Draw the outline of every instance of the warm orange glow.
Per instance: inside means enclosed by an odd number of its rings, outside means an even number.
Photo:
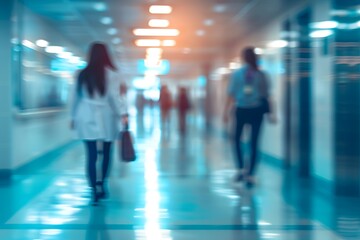
[[[148,23],[150,27],[168,27],[169,25],[169,20],[163,19],[153,19],[149,20],[149,23]]]
[[[170,14],[172,11],[172,7],[167,5],[152,5],[151,7],[150,5],[149,11],[150,13],[155,14]]]
[[[158,39],[137,39],[139,40],[135,40],[135,45],[141,47],[162,47],[160,46],[167,47],[171,47],[176,45],[176,41],[174,40],[162,40],[162,41]]]
[[[134,29],[133,31],[134,35],[139,36],[177,36],[180,34],[179,30],[175,29],[155,29],[150,28],[146,29]]]

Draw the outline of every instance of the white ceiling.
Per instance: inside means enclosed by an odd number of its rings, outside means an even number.
[[[23,4],[47,20],[60,32],[76,45],[81,46],[84,53],[91,41],[100,40],[108,43],[119,61],[119,65],[124,77],[131,77],[137,75],[136,64],[138,59],[144,58],[146,49],[137,47],[133,44],[136,38],[132,33],[132,29],[139,27],[147,27],[148,20],[155,17],[148,12],[148,7],[152,4],[170,4],[173,8],[173,13],[163,18],[170,20],[170,27],[179,29],[181,33],[178,37],[173,37],[177,42],[177,46],[164,48],[163,58],[170,60],[171,66],[170,74],[162,78],[185,79],[199,72],[203,64],[220,55],[229,46],[240,40],[243,36],[265,24],[285,10],[297,3],[304,2],[300,0],[95,0],[22,0]],[[108,8],[104,11],[95,11],[94,4],[103,2]],[[100,22],[101,18],[108,16],[113,19],[113,24],[105,25]],[[111,27],[117,28],[118,33],[111,37],[106,30]],[[214,23],[211,27],[203,24],[205,19],[214,19]],[[117,46],[111,42],[114,37],[119,37],[122,41]],[[225,12],[214,12],[214,6],[222,6]],[[205,36],[196,36],[196,31],[200,29],[205,30]],[[184,54],[184,48],[192,49],[188,54]]]

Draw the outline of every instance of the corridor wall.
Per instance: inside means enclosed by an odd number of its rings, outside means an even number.
[[[78,49],[74,46],[58,32],[54,29],[49,20],[41,17],[19,3],[16,8],[19,23],[12,23],[18,35],[14,37],[20,42],[13,41],[13,47],[16,51],[20,51],[18,62],[12,61],[13,66],[12,79],[13,84],[12,124],[13,129],[11,142],[12,154],[11,162],[9,168],[15,169],[48,152],[73,140],[72,134],[69,128],[69,122],[68,105],[75,75],[75,71],[69,71],[66,76],[64,73],[56,72],[56,61],[54,60],[48,65],[49,69],[43,69],[43,72],[37,75],[29,73],[30,71],[23,68],[34,68],[31,71],[42,71],[43,63],[39,62],[35,59],[25,59],[21,54],[21,49],[25,48],[24,43],[28,46],[35,43],[37,39],[45,39],[51,44],[66,46],[67,49]],[[32,107],[39,101],[38,97],[34,94],[33,90],[40,91],[48,86],[41,85],[48,81],[52,81],[60,74],[64,75],[63,82],[64,80],[63,88],[59,90],[66,98],[66,105],[57,107],[41,107],[23,108],[27,104]],[[32,91],[27,93],[25,88],[29,88],[34,84],[39,84],[32,88]],[[51,78],[45,79],[40,82],[39,76],[45,78],[52,75],[57,75]],[[19,98],[24,98],[23,101],[28,101],[19,105]],[[23,89],[19,88],[19,84],[23,84]],[[18,69],[16,64],[22,65]],[[20,75],[16,72],[20,69]],[[47,100],[51,101],[50,95]]]
[[[331,0],[319,0],[315,1],[305,1],[280,15],[267,24],[246,36],[239,39],[238,43],[227,51],[227,62],[215,65],[214,69],[225,66],[239,57],[239,52],[246,46],[254,46],[262,49],[263,53],[260,57],[260,66],[268,73],[271,84],[271,92],[276,104],[276,110],[278,121],[276,125],[271,125],[265,121],[262,131],[261,145],[260,148],[263,153],[278,161],[282,165],[285,157],[284,140],[285,133],[284,122],[284,108],[285,94],[284,81],[286,81],[284,59],[284,48],[270,47],[270,44],[277,40],[283,39],[289,35],[295,39],[289,42],[287,46],[292,53],[296,51],[296,33],[292,32],[284,32],[282,28],[283,23],[288,20],[294,21],[294,16],[307,7],[312,10],[312,21],[323,21],[330,20],[330,12]],[[333,148],[334,144],[333,129],[333,112],[332,61],[333,54],[324,50],[327,39],[315,39],[310,41],[312,41],[311,80],[310,85],[311,97],[310,101],[312,109],[311,112],[311,127],[312,131],[310,139],[311,148],[310,171],[312,176],[330,184],[334,179],[334,175],[333,171],[334,163]],[[292,71],[290,79],[292,85],[296,86],[298,70],[296,66],[292,66]],[[219,87],[219,82],[212,83],[214,91],[225,90]],[[221,79],[226,82],[228,81],[228,76],[224,75]],[[219,98],[222,103],[217,106],[224,105],[224,98]]]

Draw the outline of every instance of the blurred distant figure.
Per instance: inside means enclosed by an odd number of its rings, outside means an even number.
[[[121,83],[119,89],[120,100],[121,99],[125,100],[122,102],[126,102],[127,100],[127,87],[125,83]]]
[[[122,127],[127,128],[128,126],[128,108],[127,91],[127,87],[125,83],[121,83],[120,85],[119,92],[120,98],[119,96],[119,101],[120,107],[122,114],[122,123],[124,126]]]
[[[167,86],[165,85],[161,87],[160,91],[160,95],[159,102],[161,113],[161,118],[163,126],[169,128],[170,121],[169,120],[169,113],[171,109],[173,103],[172,102],[172,97],[170,92]]]
[[[145,99],[142,91],[138,91],[136,96],[135,103],[137,110],[140,115],[142,115],[144,110],[145,104]]]
[[[126,84],[125,83],[121,83],[119,89],[119,103],[122,115],[122,119],[121,123],[118,124],[120,130],[128,129],[129,128],[128,117],[129,119],[128,104],[127,93],[128,89]]]
[[[235,107],[235,115],[234,113],[236,128],[235,127],[234,141],[238,168],[238,172],[235,180],[240,181],[245,180],[248,186],[252,186],[255,182],[253,175],[254,175],[257,159],[257,154],[258,138],[263,117],[264,114],[267,113],[271,122],[275,122],[274,116],[272,113],[272,106],[270,102],[269,95],[268,79],[264,73],[258,68],[257,57],[252,46],[244,49],[241,56],[244,62],[245,66],[235,71],[231,76],[228,88],[228,98],[226,104],[224,115],[224,121],[227,122],[231,107]],[[243,128],[246,123],[251,126],[251,135],[250,140],[251,150],[250,163],[247,169],[244,168],[243,155],[241,147],[241,137]]]
[[[50,91],[49,91],[48,95],[45,99],[47,100],[45,101],[44,102],[44,107],[56,107],[61,105],[61,99],[59,95],[58,90],[57,91],[56,86],[52,86]]]
[[[188,96],[187,91],[185,87],[181,87],[179,88],[177,104],[178,109],[178,113],[179,127],[180,133],[184,134],[186,131],[186,122],[187,112],[190,110],[191,106]]]
[[[117,139],[119,132],[118,123],[123,113],[121,111],[121,105],[119,105],[117,88],[114,89],[115,79],[108,79],[108,76],[112,74],[108,69],[115,71],[116,69],[109,56],[106,45],[102,43],[97,42],[92,44],[89,54],[88,64],[85,69],[81,71],[76,82],[76,89],[71,114],[72,114],[71,127],[75,129],[79,138],[84,141],[87,152],[87,173],[90,186],[92,190],[92,200],[93,206],[97,204],[99,198],[105,198],[107,193],[105,184],[108,174],[110,159],[110,150],[112,142]],[[98,157],[98,143],[102,145],[102,153],[101,180],[97,182],[97,175],[96,164]]]

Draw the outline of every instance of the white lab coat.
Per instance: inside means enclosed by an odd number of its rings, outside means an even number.
[[[126,109],[121,101],[119,94],[119,82],[114,76],[114,72],[107,71],[107,84],[105,96],[101,96],[95,91],[94,95],[92,98],[87,91],[85,84],[82,85],[80,94],[76,92],[77,86],[75,86],[72,108],[72,120],[73,120],[77,138],[83,140],[92,140],[113,141],[117,139],[119,134],[120,118],[123,114],[126,114]]]

